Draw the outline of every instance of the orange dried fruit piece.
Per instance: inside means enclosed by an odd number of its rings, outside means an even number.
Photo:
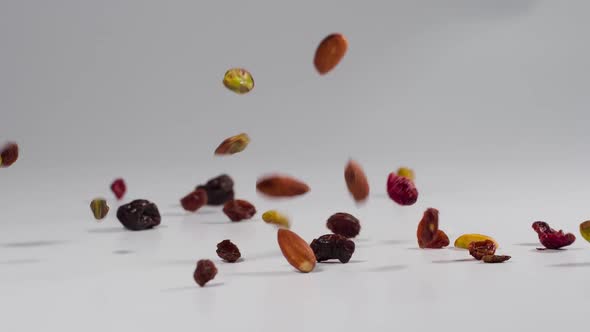
[[[316,50],[314,58],[314,65],[319,74],[323,75],[329,72],[337,66],[346,53],[348,48],[348,40],[341,34],[335,33],[329,35],[322,40]]]
[[[439,210],[432,208],[428,208],[424,213],[422,218],[418,225],[417,232],[418,246],[422,248],[439,249],[448,246],[450,242],[448,237],[443,231],[438,229]]]

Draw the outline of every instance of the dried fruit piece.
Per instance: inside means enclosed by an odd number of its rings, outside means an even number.
[[[469,245],[472,241],[473,242],[488,240],[493,241],[497,249],[499,243],[492,238],[488,236],[480,234],[463,234],[455,240],[454,245],[455,247],[465,249],[469,249]]]
[[[218,271],[214,263],[211,260],[206,259],[197,261],[196,268],[194,272],[193,277],[195,281],[199,286],[203,287],[206,283],[215,278]]]
[[[289,176],[281,175],[273,175],[259,179],[257,183],[257,190],[262,193],[268,196],[275,197],[291,197],[305,194],[310,190],[309,186],[303,182]]]
[[[274,210],[270,210],[263,213],[262,218],[266,223],[278,225],[278,226],[286,228],[290,228],[290,222],[288,217],[278,211]]]
[[[233,263],[237,261],[241,256],[241,254],[237,246],[228,239],[217,244],[217,248],[216,252],[220,258],[228,262]]]
[[[247,201],[237,199],[226,202],[223,208],[223,212],[229,217],[231,221],[236,222],[243,220],[252,218],[255,215],[256,211],[255,207]]]
[[[390,198],[397,203],[405,206],[409,205],[413,205],[417,200],[418,196],[418,192],[412,180],[405,177],[399,176],[394,173],[390,173],[387,182],[387,191]]]
[[[474,257],[475,259],[480,260],[485,256],[490,255],[494,255],[496,250],[496,246],[494,242],[490,240],[486,240],[482,241],[471,242],[469,245],[469,251],[470,255]]]
[[[13,142],[9,142],[4,145],[0,151],[0,167],[1,167],[5,168],[10,166],[16,162],[19,156],[19,149],[17,144]]]
[[[219,145],[215,151],[215,155],[229,155],[241,152],[249,145],[250,139],[248,135],[243,133],[230,137],[226,139]]]
[[[96,198],[91,201],[90,206],[92,212],[96,220],[101,220],[105,218],[109,211],[109,207],[107,204],[106,200],[101,198]]]
[[[511,257],[512,256],[502,255],[486,255],[481,259],[486,263],[501,263],[510,259]]]
[[[348,46],[347,39],[341,34],[336,33],[334,34],[330,34],[321,41],[316,51],[314,58],[314,65],[317,71],[322,75],[326,74],[334,68],[339,63],[346,53]]]
[[[203,189],[195,190],[184,197],[180,200],[181,206],[186,210],[192,212],[196,211],[206,204],[208,199],[207,192]]]
[[[143,199],[139,199],[120,206],[117,211],[117,217],[118,219],[124,227],[130,230],[137,231],[149,229],[159,225],[161,221],[161,217],[157,206],[153,203]]]
[[[286,229],[278,229],[277,238],[279,246],[283,255],[292,266],[301,272],[305,273],[310,272],[315,268],[316,262],[316,258],[314,252],[304,239],[295,233]]]
[[[357,202],[361,202],[366,200],[369,194],[369,185],[364,171],[361,166],[355,160],[350,160],[346,166],[344,174],[345,179],[347,187],[354,200]]]
[[[328,218],[326,225],[328,229],[334,233],[341,235],[348,238],[352,238],[356,237],[359,233],[361,229],[360,223],[358,219],[352,215],[347,213],[340,212],[334,214]]]
[[[580,225],[580,232],[584,239],[590,242],[590,220],[588,221],[582,222]]]
[[[216,206],[225,204],[228,201],[234,199],[234,191],[233,189],[234,183],[232,179],[229,175],[223,174],[218,176],[207,181],[206,185],[200,185],[195,188],[198,189],[202,189],[206,191],[207,195],[207,204],[210,205]]]
[[[254,87],[254,81],[252,76],[250,72],[245,69],[241,68],[233,68],[226,71],[223,79],[223,83],[225,87],[234,92],[240,94],[244,94],[250,92]]]
[[[415,175],[413,170],[409,168],[405,167],[400,167],[396,172],[398,176],[404,177],[410,180],[414,181],[415,179]]]
[[[551,228],[546,222],[541,221],[537,221],[532,224],[532,228],[537,232],[539,239],[542,245],[549,249],[558,249],[567,246],[571,245],[576,239],[574,234],[570,233],[565,233],[561,230],[557,231]]]
[[[328,234],[322,236],[317,239],[314,239],[310,245],[315,255],[318,262],[320,262],[332,259],[337,259],[342,263],[347,263],[350,259],[355,249],[355,243],[347,238],[337,234]]]
[[[126,192],[126,185],[123,179],[121,178],[117,178],[119,179],[114,180],[110,187],[115,196],[118,200],[122,199],[124,195]]]
[[[443,231],[438,229],[439,210],[432,208],[428,208],[424,213],[422,218],[418,225],[417,232],[417,238],[420,249],[421,248],[439,249],[448,246],[450,242],[447,235]]]

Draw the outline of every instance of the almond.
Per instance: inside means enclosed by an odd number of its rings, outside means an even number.
[[[310,272],[315,268],[316,262],[316,258],[312,249],[308,244],[308,243],[295,233],[286,229],[279,229],[277,235],[278,243],[283,255],[291,265],[301,272],[306,273]]]
[[[361,166],[355,160],[350,160],[346,166],[344,175],[347,187],[354,200],[357,202],[361,202],[366,200],[369,194],[369,185],[365,174]]]
[[[257,190],[262,193],[268,196],[275,197],[291,197],[305,194],[310,190],[309,186],[303,182],[291,177],[283,175],[273,175],[259,179],[257,183]]]
[[[348,42],[344,35],[338,33],[334,33],[324,38],[320,43],[316,51],[314,58],[314,65],[319,74],[324,75],[334,69],[344,56],[348,48]]]

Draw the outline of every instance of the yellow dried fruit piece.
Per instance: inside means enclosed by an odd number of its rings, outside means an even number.
[[[263,221],[267,223],[276,225],[285,228],[289,229],[290,227],[290,221],[288,217],[280,212],[276,210],[270,210],[265,212],[264,212],[262,216]]]
[[[250,139],[248,135],[243,133],[230,137],[226,139],[216,148],[215,153],[217,155],[229,155],[241,152],[249,145]]]
[[[580,232],[583,238],[589,242],[590,242],[590,220],[586,221],[585,221],[580,224]]]
[[[234,68],[227,70],[224,76],[223,83],[225,87],[234,92],[240,94],[244,94],[250,92],[254,87],[254,81],[252,75],[246,70],[242,68]]]
[[[492,241],[495,245],[497,249],[498,245],[498,244],[496,240],[495,240],[491,237],[485,235],[479,234],[463,234],[455,240],[454,245],[456,248],[469,249],[469,244],[473,242],[478,242],[487,240]]]
[[[409,168],[405,167],[400,167],[396,172],[398,176],[404,177],[413,181],[415,180],[415,175],[413,170]]]

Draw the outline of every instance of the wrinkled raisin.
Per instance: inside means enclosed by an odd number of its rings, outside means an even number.
[[[112,184],[111,185],[111,189],[117,199],[121,200],[126,192],[126,185],[123,179],[121,178],[117,178],[119,179],[114,180]]]
[[[539,239],[542,245],[548,249],[558,249],[570,245],[574,242],[576,238],[574,234],[570,233],[565,233],[561,230],[557,231],[551,228],[546,222],[541,221],[537,221],[532,224],[532,228],[537,232]]]
[[[485,240],[483,241],[477,241],[469,243],[469,252],[471,256],[478,260],[482,260],[483,256],[494,255],[496,250],[496,245],[493,241],[489,240]]]
[[[387,191],[390,198],[397,203],[404,206],[413,205],[417,200],[418,196],[418,192],[415,186],[413,181],[403,176],[399,176],[395,173],[390,173],[387,182]]]
[[[220,258],[228,262],[232,263],[237,261],[241,256],[241,254],[237,246],[228,239],[217,244],[217,248],[216,252]]]
[[[332,259],[337,259],[342,263],[348,263],[355,249],[355,243],[347,238],[337,234],[328,234],[319,237],[318,239],[314,239],[310,245],[315,255],[318,262],[320,262]]]
[[[231,200],[234,199],[234,191],[233,189],[234,183],[232,179],[229,175],[223,174],[211,179],[204,185],[200,185],[195,189],[205,189],[208,198],[207,205],[211,205],[215,206],[222,205]]]
[[[120,206],[117,211],[117,218],[125,228],[135,231],[150,229],[160,224],[161,218],[158,208],[154,203],[142,199],[138,199],[126,204]]]
[[[256,210],[254,206],[247,201],[237,199],[226,202],[223,208],[223,212],[233,221],[235,222],[243,220],[252,218],[256,214]]]
[[[511,257],[512,256],[502,255],[486,255],[481,259],[486,263],[501,263],[510,259]]]
[[[439,249],[448,246],[450,242],[448,237],[443,231],[438,229],[439,210],[432,208],[428,208],[424,213],[422,218],[418,225],[417,232],[417,238],[420,249],[421,248]]]
[[[354,238],[359,234],[361,227],[359,220],[350,214],[341,212],[333,214],[328,220],[326,224],[327,228],[334,233],[341,235],[348,238]]]
[[[194,212],[201,208],[203,205],[207,204],[207,192],[201,188],[190,193],[181,199],[180,202],[183,208],[188,211]]]
[[[0,167],[8,167],[15,163],[17,160],[19,156],[19,149],[17,144],[12,142],[8,142],[10,143],[5,144],[0,151]]]
[[[93,214],[96,220],[101,220],[105,218],[109,211],[109,207],[107,204],[105,199],[99,198],[95,198],[97,199],[92,200],[90,204],[90,207]]]
[[[193,277],[195,281],[199,286],[203,287],[206,283],[215,278],[218,271],[214,263],[211,260],[206,259],[197,261],[196,268],[194,272]]]

